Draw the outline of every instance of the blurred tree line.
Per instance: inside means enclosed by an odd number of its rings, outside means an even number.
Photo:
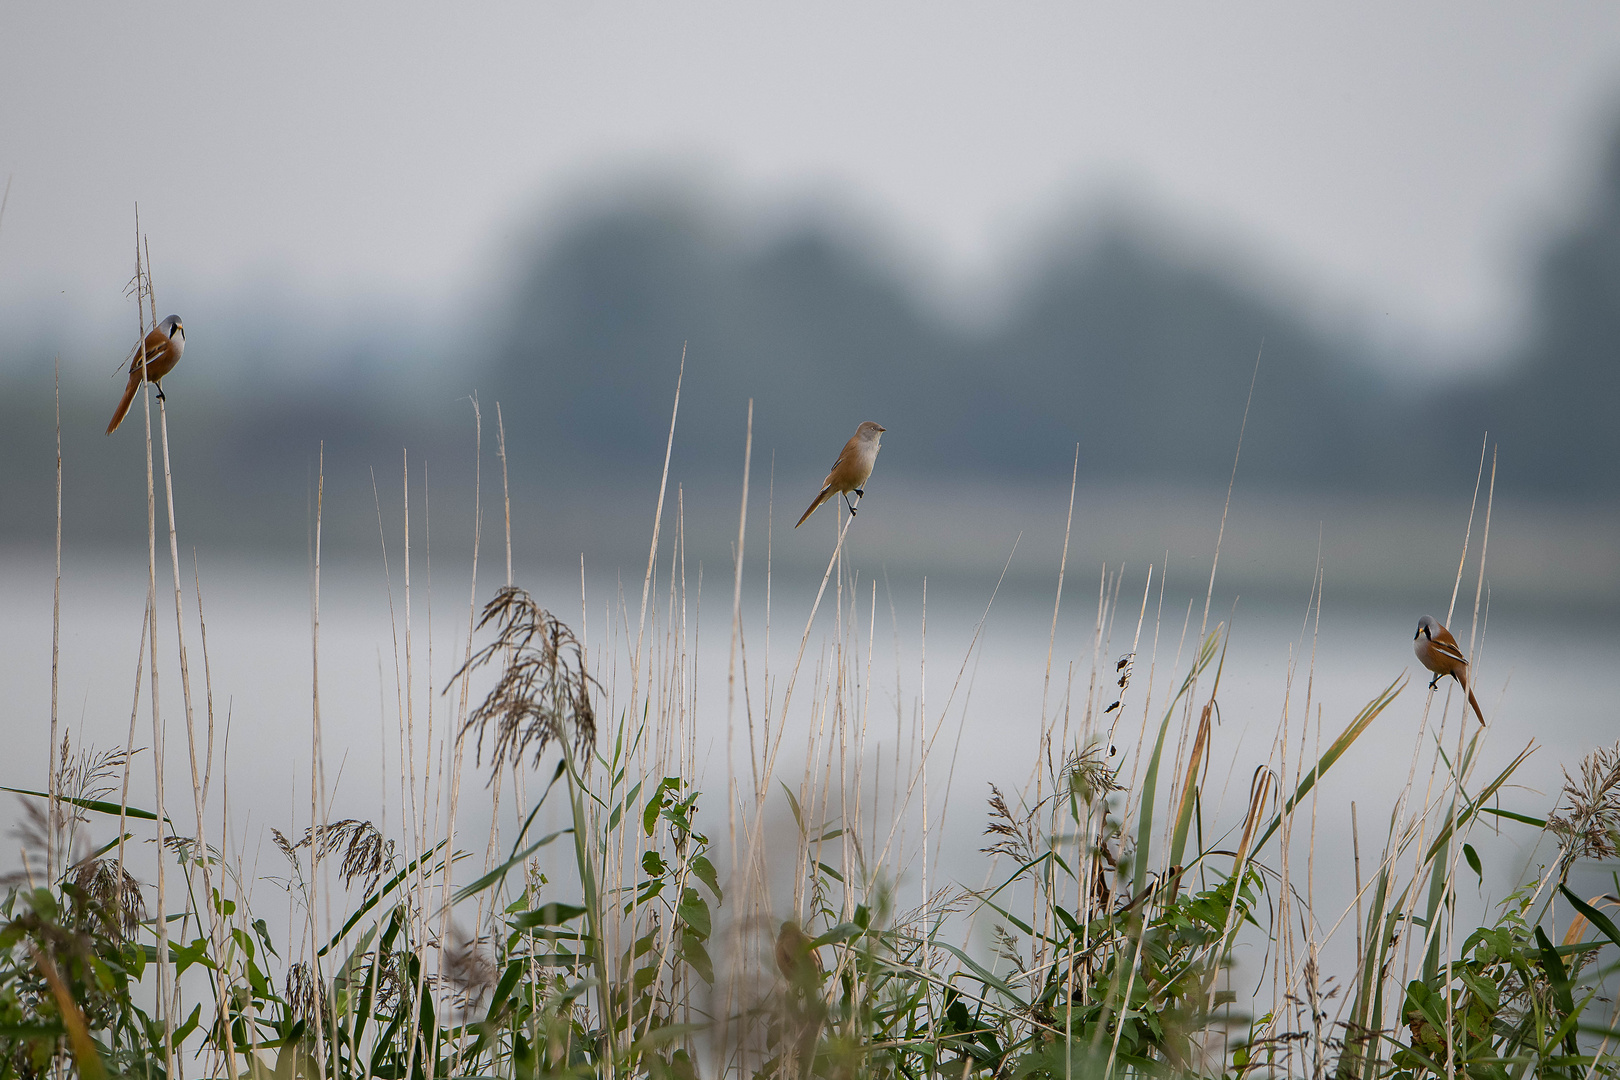
[[[501,400],[514,455],[566,473],[565,486],[657,477],[682,345],[688,349],[674,468],[688,483],[737,479],[748,399],[755,400],[755,462],[819,473],[861,419],[886,425],[885,476],[1065,477],[1077,443],[1083,482],[1224,484],[1258,351],[1264,348],[1244,445],[1244,480],[1257,487],[1419,495],[1471,488],[1485,431],[1502,447],[1498,490],[1529,497],[1610,503],[1620,494],[1620,133],[1616,136],[1582,214],[1544,247],[1533,270],[1530,330],[1508,359],[1448,382],[1396,384],[1354,335],[1330,332],[1226,261],[1185,252],[1129,219],[1100,219],[1035,251],[998,317],[970,329],[921,303],[904,273],[830,226],[810,224],[763,242],[737,227],[723,208],[680,193],[623,201],[576,217],[528,245],[494,318],[450,336],[454,352],[390,369],[399,331],[379,326],[372,357],[360,332],[344,339],[345,357],[308,356],[312,336],[267,317],[233,336],[187,312],[200,364],[205,339],[216,383],[195,389],[176,446],[192,466],[178,481],[200,519],[234,523],[239,539],[254,539],[248,503],[271,499],[287,535],[266,543],[305,542],[309,474],[322,439],[331,462],[397,477],[402,445],[439,460],[470,457],[467,415],[451,403],[477,389],[489,418]],[[0,489],[0,537],[47,539],[55,507],[48,358],[24,377],[13,364],[0,403],[0,450],[12,465]],[[144,466],[138,430],[101,436],[117,388],[103,400],[67,400],[63,434],[74,470],[67,513],[79,537],[104,534],[108,518],[144,517]],[[288,390],[261,376],[291,350],[315,374]],[[369,480],[350,480],[370,508]]]
[[[523,401],[533,421],[522,434],[538,453],[583,468],[655,460],[663,449],[680,343],[688,343],[681,451],[690,467],[736,470],[747,399],[755,399],[756,442],[786,454],[828,457],[861,419],[877,419],[891,430],[883,452],[886,471],[1012,475],[1064,472],[1078,443],[1083,477],[1119,481],[1152,478],[1204,484],[1225,478],[1258,353],[1263,351],[1244,451],[1244,474],[1252,484],[1378,492],[1449,490],[1474,478],[1483,433],[1502,446],[1499,488],[1521,494],[1610,500],[1620,484],[1620,142],[1617,138],[1594,197],[1574,229],[1548,243],[1535,270],[1530,333],[1506,363],[1414,391],[1386,377],[1363,342],[1324,330],[1226,264],[1182,253],[1127,221],[1107,220],[1039,251],[1017,294],[993,324],[972,332],[947,324],[916,299],[898,274],[824,230],[807,228],[761,246],[740,238],[714,210],[680,198],[654,199],[587,217],[535,252],[494,355],[503,399]]]

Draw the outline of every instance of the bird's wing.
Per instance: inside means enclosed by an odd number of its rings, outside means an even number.
[[[1449,631],[1442,630],[1437,634],[1431,635],[1431,645],[1435,652],[1444,657],[1465,665],[1468,663],[1467,659],[1461,652],[1459,647]]]
[[[132,348],[128,361],[128,374],[138,374],[141,369],[141,361],[142,345],[146,348],[148,365],[153,365],[163,354],[168,339],[157,329],[153,329],[143,341]]]
[[[830,468],[828,476],[824,483],[830,482],[839,469],[858,455],[859,451],[860,436],[856,435],[851,437],[846,443]]]

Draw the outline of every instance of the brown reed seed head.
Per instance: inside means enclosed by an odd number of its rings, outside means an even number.
[[[525,590],[507,585],[486,605],[477,629],[496,624],[497,637],[468,660],[449,682],[498,660],[501,664],[499,681],[467,719],[462,731],[477,730],[479,763],[487,733],[493,743],[491,763],[496,771],[532,751],[535,764],[552,739],[567,739],[581,752],[595,741],[595,718],[589,695],[597,683],[587,672],[582,646],[569,627],[535,603]]]
[[[1620,850],[1620,743],[1611,748],[1597,748],[1582,761],[1577,779],[1566,770],[1562,803],[1556,812],[1548,817],[1548,827],[1560,840],[1565,852],[1561,860],[1565,869],[1577,858],[1609,859]]]

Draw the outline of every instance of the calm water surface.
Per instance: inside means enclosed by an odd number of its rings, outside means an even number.
[[[1043,712],[1078,731],[1088,692],[1097,710],[1114,700],[1113,661],[1130,651],[1143,603],[1144,568],[1127,571],[1101,664],[1106,676],[1091,688],[1099,571],[1072,566],[1047,678],[1053,594],[1000,594],[979,628],[996,574],[929,584],[925,632],[922,582],[860,578],[842,599],[853,611],[854,676],[864,688],[866,777],[892,776],[897,742],[903,765],[914,760],[918,731],[938,732],[927,766],[935,854],[930,877],[980,887],[991,867],[981,849],[988,786],[1021,793],[1031,776]],[[1308,581],[1294,603],[1249,604],[1217,592],[1210,621],[1232,620],[1203,809],[1216,833],[1240,821],[1253,769],[1285,760],[1291,777],[1302,753],[1328,743],[1368,700],[1405,672],[1413,681],[1317,789],[1314,856],[1307,816],[1293,842],[1291,875],[1326,929],[1354,896],[1349,804],[1357,803],[1364,868],[1377,857],[1392,806],[1420,749],[1419,789],[1428,783],[1433,734],[1455,745],[1460,699],[1437,694],[1420,740],[1427,693],[1409,646],[1418,614],[1443,615],[1450,587],[1411,602],[1337,600],[1330,582],[1319,615],[1308,613]],[[327,565],[321,582],[320,687],[331,818],[368,817],[396,834],[411,810],[401,777],[428,766],[428,745],[441,745],[451,714],[441,689],[462,658],[468,624],[469,566],[438,561],[434,575],[412,566],[412,665],[417,684],[407,731],[397,688],[405,663],[403,569],[395,555],[391,593],[379,559]],[[230,849],[257,890],[280,869],[264,843],[271,827],[293,835],[310,823],[311,715],[311,577],[304,567],[205,563],[200,571],[207,624],[208,672],[219,722],[212,814],[219,814],[221,773],[229,778]],[[1476,643],[1478,694],[1490,720],[1476,785],[1530,744],[1535,751],[1500,804],[1533,815],[1550,810],[1565,768],[1620,737],[1620,623],[1551,612],[1500,611]],[[145,562],[69,552],[63,585],[59,718],[77,746],[114,747],[128,737],[146,589]],[[0,552],[0,678],[7,736],[0,785],[43,788],[50,715],[52,565],[47,555]],[[1131,685],[1108,741],[1131,770],[1147,712],[1155,725],[1190,660],[1203,610],[1202,582],[1172,582],[1162,599],[1154,579]],[[706,569],[701,594],[691,565],[684,609],[695,667],[695,737],[708,791],[723,790],[731,588],[730,569]],[[642,578],[597,574],[587,566],[584,604],[578,572],[519,570],[519,581],[586,636],[604,682],[626,679],[624,635],[635,636]],[[764,582],[749,579],[743,611],[751,702],[757,712],[767,672],[779,700],[818,581],[774,581],[769,650],[765,648]],[[183,832],[193,818],[174,634],[173,584],[159,558],[159,670],[167,731],[169,804]],[[785,738],[781,777],[796,787],[810,734],[827,697],[814,674],[826,666],[837,594],[831,587],[812,631]],[[1475,832],[1487,875],[1468,905],[1499,897],[1532,856],[1520,826],[1497,839]],[[493,806],[484,771],[465,765],[460,844],[482,852]],[[921,888],[919,795],[902,814],[884,794],[880,816],[910,822],[901,893]],[[203,709],[203,657],[186,567],[188,645],[194,700]],[[142,753],[133,774],[131,803],[152,804],[151,754]],[[135,744],[152,746],[152,720],[144,683]],[[1348,921],[1327,947],[1327,965],[1347,956],[1353,932]],[[1465,590],[1452,625],[1466,645],[1473,595]],[[477,599],[487,600],[505,569],[486,559]],[[667,581],[652,590],[660,609],[669,605]],[[109,839],[112,829],[95,822],[92,838]],[[14,822],[17,805],[5,802],[0,817]],[[417,746],[415,762],[404,759],[402,742]],[[621,587],[630,614],[614,610]],[[736,731],[747,729],[739,700]]]

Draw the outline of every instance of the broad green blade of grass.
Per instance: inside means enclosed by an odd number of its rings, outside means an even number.
[[[1380,713],[1391,704],[1404,688],[1407,678],[1404,674],[1395,680],[1361,710],[1340,735],[1331,743],[1308,773],[1301,779],[1296,789],[1253,846],[1253,852],[1258,853],[1281,826],[1283,821],[1313,788],[1318,779],[1342,756]]]
[[[96,800],[58,796],[58,801],[96,812],[116,817],[122,812],[132,818],[155,821],[157,817],[155,813],[134,807],[121,808],[120,804]],[[0,791],[4,791],[48,800],[52,797],[46,792],[0,786]]]
[[[1146,885],[1158,775],[1168,732],[1179,704],[1195,683],[1198,676],[1214,658],[1216,647],[1223,634],[1224,624],[1218,624],[1209,634],[1201,645],[1198,655],[1176,694],[1166,709],[1145,773],[1139,798],[1137,843],[1134,857],[1132,895],[1140,897]]]
[[[1202,763],[1208,752],[1211,736],[1212,716],[1215,708],[1229,640],[1227,636],[1223,641],[1209,697],[1201,712],[1193,749],[1188,762],[1167,865],[1171,867],[1184,865],[1185,847],[1198,803],[1198,788]]]
[[[460,889],[454,895],[453,902],[458,903],[502,881],[513,867],[522,863],[542,848],[547,846],[561,836],[573,834],[573,828],[565,828],[549,834],[510,858],[484,875]]]
[[[449,839],[439,841],[430,849],[396,873],[365,899],[328,943],[317,952],[317,956],[324,956],[335,948],[364,915],[376,907],[385,897],[406,880],[411,873],[424,864],[448,844]]]

